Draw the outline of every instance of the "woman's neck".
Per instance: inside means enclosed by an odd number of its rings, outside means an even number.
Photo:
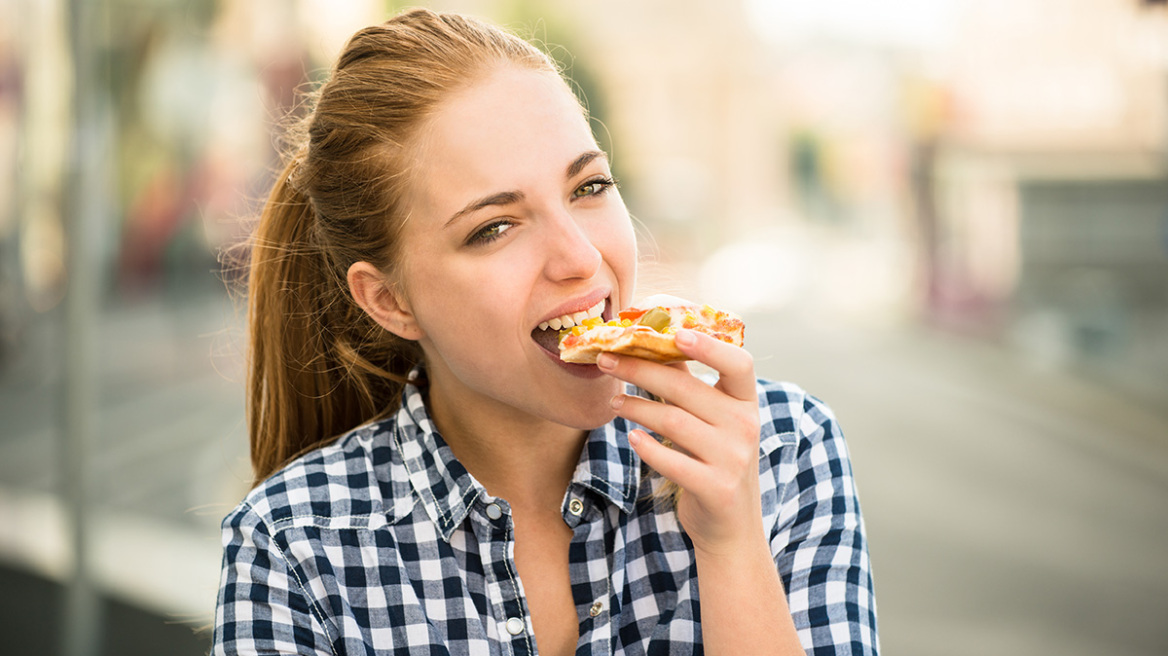
[[[576,467],[588,432],[551,422],[484,399],[451,399],[433,388],[426,392],[429,412],[439,432],[462,464],[492,495],[507,500],[511,505],[547,509],[558,508]]]

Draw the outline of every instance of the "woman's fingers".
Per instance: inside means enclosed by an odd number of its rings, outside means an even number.
[[[734,400],[691,374],[685,369],[669,365],[662,365],[631,357],[602,354],[596,363],[605,372],[619,379],[631,383],[670,404],[683,408],[706,423],[714,424],[728,412]]]
[[[689,330],[680,330],[675,337],[675,342],[680,350],[689,357],[710,367],[719,373],[718,388],[730,396],[743,401],[757,400],[756,381],[752,355],[747,350],[721,341],[705,334]]]
[[[709,475],[707,466],[682,452],[671,448],[659,442],[646,432],[635,428],[629,434],[630,443],[644,462],[654,470],[683,489],[692,491],[702,489],[705,478]]]
[[[613,398],[612,403],[613,408],[619,415],[660,435],[667,437],[684,452],[691,454],[703,461],[708,460],[708,454],[702,452],[704,443],[713,432],[712,427],[690,413],[676,406],[649,400],[634,396],[621,394]]]
[[[711,464],[737,462],[739,452],[749,456],[757,454],[758,425],[757,401],[743,401],[734,398],[719,388],[711,386],[687,373],[634,358],[619,358],[613,355],[613,362],[600,361],[602,368],[619,378],[632,383],[664,399],[665,403],[628,395],[617,395],[612,402],[617,414],[670,440],[682,451],[703,462]]]

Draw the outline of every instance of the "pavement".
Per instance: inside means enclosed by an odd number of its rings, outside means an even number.
[[[19,568],[0,567],[0,589],[5,593],[0,599],[0,609],[6,620],[5,638],[0,653],[10,656],[43,656],[57,652],[59,637],[63,630],[63,623],[56,611],[61,607],[65,593],[62,583],[32,574]],[[209,651],[209,634],[207,629],[175,621],[116,598],[106,598],[101,605],[101,630],[96,639],[99,646],[95,653],[120,656],[205,656]]]
[[[1156,655],[1168,653],[1168,551],[1168,386],[1121,384],[1092,370],[1056,369],[1029,361],[1004,347],[906,322],[772,313],[747,316],[747,342],[761,376],[795,381],[832,405],[849,441],[872,551],[884,652],[897,655],[966,654]],[[134,625],[107,612],[106,641],[175,628],[204,650],[214,605],[220,556],[218,522],[247,490],[249,472],[244,424],[241,312],[220,293],[107,307],[98,328],[98,408],[92,463],[90,568],[110,607],[136,613]],[[54,587],[67,580],[72,567],[65,514],[56,493],[59,438],[59,327],[46,315],[26,326],[21,352],[0,371],[0,585],[45,605],[42,621],[27,632],[53,631]]]
[[[250,475],[244,419],[241,312],[222,292],[211,289],[190,297],[153,299],[104,308],[97,330],[97,413],[91,445],[88,566],[105,601],[102,654],[164,653],[177,655],[208,652],[221,555],[219,522],[247,491]],[[2,595],[3,602],[38,620],[16,625],[18,635],[0,653],[41,655],[60,627],[61,585],[69,579],[74,567],[66,509],[60,501],[58,473],[62,430],[60,316],[36,315],[22,328],[20,349],[0,373],[0,589],[30,591],[28,596]],[[137,636],[136,652],[125,646]]]
[[[1082,372],[1047,370],[1001,347],[911,325],[820,324],[788,316],[765,323],[773,332],[754,342],[754,353],[768,353],[758,369],[799,382],[833,406],[849,442],[871,545],[883,646],[892,654],[1147,655],[1168,653],[1168,569],[1164,545],[1168,530],[1168,386],[1135,394],[1120,392],[1131,388]]]

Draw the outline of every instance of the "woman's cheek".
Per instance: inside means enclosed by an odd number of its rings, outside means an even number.
[[[605,258],[615,274],[621,287],[620,291],[619,308],[626,308],[635,300],[631,297],[635,292],[637,269],[637,244],[631,221],[626,214],[622,220],[617,220],[607,233],[605,246],[602,250],[605,254]]]

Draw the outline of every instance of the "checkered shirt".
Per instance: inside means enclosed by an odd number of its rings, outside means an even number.
[[[395,417],[358,428],[331,444],[299,458],[252,491],[223,522],[225,554],[215,622],[213,654],[431,654],[532,655],[538,653],[522,582],[517,575],[510,508],[504,499],[493,497],[465,470],[436,431],[417,388],[409,386]],[[699,584],[692,546],[672,511],[647,496],[662,480],[645,472],[627,439],[628,423],[619,418],[591,432],[562,504],[562,518],[574,532],[569,551],[571,586],[579,622],[578,655],[701,654]],[[866,539],[845,442],[828,407],[794,385],[760,382],[760,475],[764,515],[772,551],[802,643],[809,654],[877,654],[878,648],[875,605]]]

